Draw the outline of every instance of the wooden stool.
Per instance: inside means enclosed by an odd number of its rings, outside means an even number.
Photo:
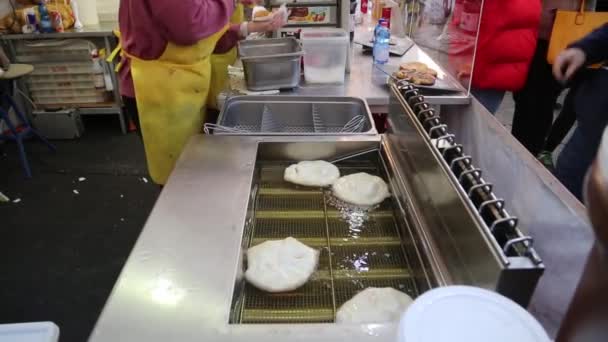
[[[4,122],[8,125],[8,130],[4,132],[0,132],[0,140],[4,140],[15,141],[18,146],[22,165],[27,178],[31,178],[32,174],[25,150],[23,140],[32,136],[36,137],[42,141],[52,152],[57,149],[47,139],[42,136],[32,127],[22,111],[18,108],[9,92],[3,93],[0,99],[0,123]],[[34,69],[33,65],[21,64],[11,64],[9,70],[0,75],[0,80],[6,80],[10,81],[14,92],[17,87],[17,82],[20,78],[32,73]],[[11,107],[14,111],[18,122],[13,122],[9,115]]]

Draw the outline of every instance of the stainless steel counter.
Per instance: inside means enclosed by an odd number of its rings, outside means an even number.
[[[310,96],[347,96],[365,98],[373,113],[388,113],[389,97],[389,89],[386,83],[386,75],[374,68],[372,54],[364,51],[360,45],[353,44],[351,59],[350,73],[346,75],[345,85],[330,85],[306,84],[303,80],[299,88],[292,91],[283,93]],[[440,75],[445,73],[444,69],[419,46],[415,45],[402,56],[390,56],[389,64],[397,66],[404,61],[420,61],[439,71]],[[471,99],[463,87],[461,92],[438,95],[425,95],[427,102],[436,105],[461,105],[470,103]],[[355,37],[369,36],[374,28],[370,17],[366,17],[363,23],[355,27]],[[402,40],[410,40],[406,38],[393,37],[399,45],[406,45]]]
[[[113,30],[118,28],[118,22],[100,22],[99,25],[91,26],[85,26],[82,30],[78,31],[74,29],[69,29],[62,33],[50,33],[14,34],[2,35],[2,40],[24,40],[47,39],[58,39],[77,38],[100,37],[113,36]]]
[[[346,75],[346,80],[344,85],[329,85],[307,84],[304,81],[299,88],[282,93],[309,96],[347,96],[365,98],[372,109],[372,112],[377,113],[379,108],[388,107],[389,101],[389,89],[385,82],[387,77],[380,71],[374,68],[372,61],[372,55],[363,51],[362,47],[354,44],[351,62],[351,69],[350,73]],[[403,61],[421,61],[438,70],[442,70],[419,46],[414,46],[402,57],[391,56],[389,64],[397,65]],[[471,101],[464,90],[459,93],[451,93],[444,95],[430,95],[425,97],[430,104],[442,105],[467,104]],[[386,109],[380,111],[385,113]]]
[[[251,185],[258,147],[249,137],[227,136],[198,136],[191,139],[156,204],[121,274],[89,340],[93,342],[110,341],[179,341],[184,342],[259,341],[272,342],[295,341],[324,341],[329,342],[358,341],[393,342],[395,338],[395,325],[377,324],[366,325],[300,324],[266,325],[246,324],[228,324],[235,280],[243,276],[239,272],[242,258],[240,246],[247,213]],[[354,139],[363,144],[377,143],[380,137],[339,138],[342,143]],[[333,141],[333,137],[317,137],[314,141]],[[231,189],[223,192],[226,196],[210,196],[209,193],[222,193],[222,189]],[[256,138],[260,141],[275,141],[282,138]],[[224,158],[227,152],[232,158]],[[304,141],[310,138],[300,137]]]

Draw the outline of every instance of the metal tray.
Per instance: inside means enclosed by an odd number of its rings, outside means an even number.
[[[255,135],[373,135],[377,133],[368,105],[363,99],[351,97],[314,97],[292,96],[235,96],[226,101],[214,130],[214,134]]]
[[[435,84],[431,86],[425,85],[415,85],[416,88],[444,92],[467,92],[464,88],[448,74],[440,74],[437,78]],[[398,80],[392,76],[395,72],[399,70],[399,65],[385,64],[384,65],[374,64],[375,67],[386,75],[386,81],[387,87],[390,83],[391,79]]]
[[[248,89],[255,91],[273,90],[280,89],[290,89],[298,86],[301,78],[301,57],[304,53],[301,44],[294,38],[280,38],[272,39],[246,40],[238,43],[239,56],[242,61],[244,69],[246,82]]]

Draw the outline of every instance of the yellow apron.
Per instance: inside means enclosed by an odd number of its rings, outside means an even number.
[[[168,44],[162,56],[156,60],[143,60],[124,52],[131,60],[131,72],[133,79],[142,133],[150,176],[156,184],[165,184],[188,139],[201,131],[205,113],[204,108],[209,89],[211,72],[210,57],[217,42],[228,28],[226,25],[222,30],[192,46],[179,46],[172,43]]]
[[[207,104],[211,108],[219,110],[217,102],[217,97],[225,88],[228,81],[228,66],[234,64],[237,59],[237,48],[235,47],[231,49],[231,50],[224,54],[211,54],[211,82]],[[245,20],[244,15],[244,8],[242,4],[238,3],[230,19],[230,24],[240,24]]]

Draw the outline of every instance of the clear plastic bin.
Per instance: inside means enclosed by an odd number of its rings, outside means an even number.
[[[104,103],[110,99],[109,94],[104,90],[76,90],[64,89],[62,90],[47,90],[31,91],[32,99],[39,105],[47,105],[54,104],[52,105],[67,104],[81,104]]]
[[[55,63],[44,63],[36,64],[33,74],[34,76],[55,74],[55,75],[78,74],[94,74],[95,72],[92,62],[66,62],[64,63],[59,62]]]
[[[344,83],[345,79],[347,57],[349,46],[349,36],[346,30],[330,28],[324,28],[320,29],[304,29],[301,34],[301,39],[304,51],[304,75],[307,83],[339,84]]]
[[[30,91],[48,90],[67,89],[95,89],[95,83],[90,81],[86,81],[82,82],[78,81],[77,82],[71,81],[54,81],[49,82],[28,82],[28,87]]]

